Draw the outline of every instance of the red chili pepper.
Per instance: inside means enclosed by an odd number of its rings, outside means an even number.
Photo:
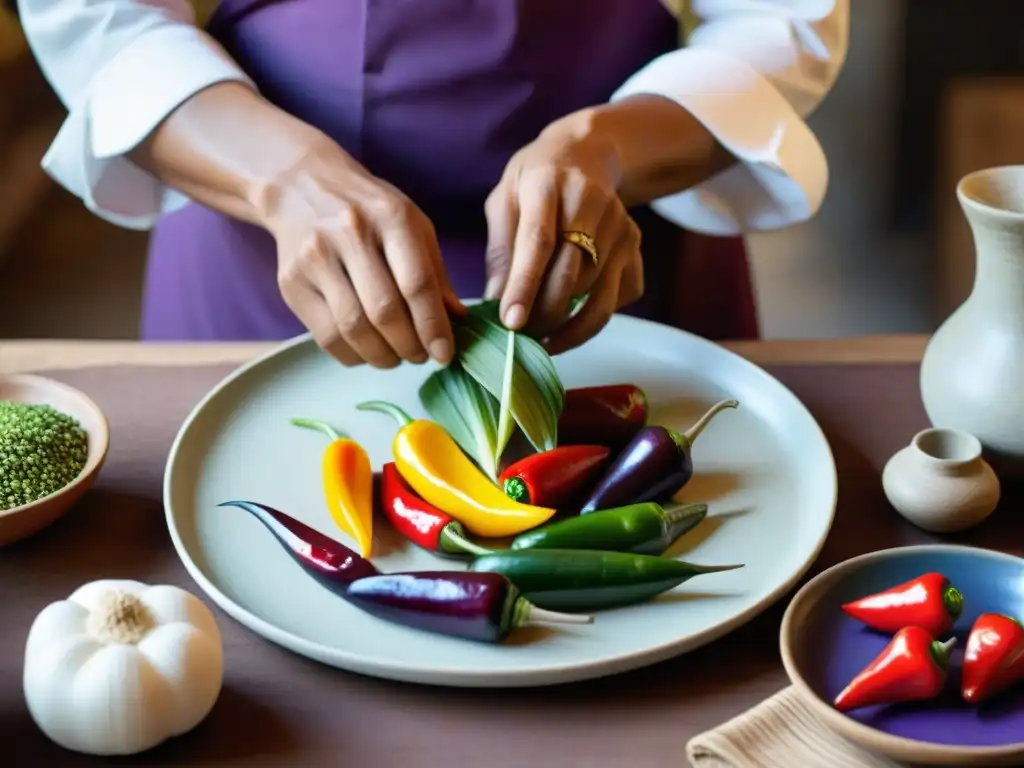
[[[547,451],[530,455],[512,464],[500,474],[499,480],[508,496],[522,503],[551,508],[560,508],[575,500],[582,501],[583,496],[598,479],[608,462],[611,452],[608,447],[600,445],[566,445]]]
[[[940,573],[931,572],[886,590],[844,605],[843,609],[848,615],[881,632],[893,633],[907,626],[916,626],[929,632],[934,638],[947,634],[963,610],[964,600],[962,594]]]
[[[985,613],[977,618],[968,637],[962,670],[961,689],[963,699],[968,703],[976,704],[1001,692],[1024,679],[1024,628],[1019,621],[1003,614]]]
[[[942,691],[946,683],[949,657],[956,642],[955,636],[944,642],[937,642],[929,632],[916,626],[908,626],[898,631],[888,645],[863,671],[858,674],[836,698],[834,704],[839,711],[846,712],[863,707],[881,704],[925,700],[933,698]]]
[[[450,516],[419,497],[402,477],[395,464],[391,462],[383,465],[381,475],[381,505],[387,518],[399,533],[418,546],[435,553],[448,556],[456,556],[489,554],[489,550],[477,546],[469,540],[461,524]]]
[[[604,445],[614,449],[622,448],[646,425],[648,416],[648,399],[643,390],[631,383],[570,389],[566,391],[563,409],[558,422],[558,445]]]

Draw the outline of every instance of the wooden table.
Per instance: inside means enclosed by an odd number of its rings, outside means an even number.
[[[262,343],[204,343],[200,344],[146,343],[123,341],[19,340],[8,341],[0,340],[0,373],[45,369],[54,370],[103,365],[173,365],[240,364],[271,349],[273,345]],[[889,336],[871,336],[832,340],[788,340],[732,343],[724,345],[760,365],[817,364],[919,363],[928,337],[917,335]]]
[[[225,689],[211,714],[197,730],[119,765],[177,765],[372,766],[376,768],[446,768],[457,765],[636,768],[686,765],[686,741],[753,707],[788,684],[778,656],[778,631],[786,597],[749,623],[703,648],[645,669],[592,681],[537,690],[448,689],[398,684],[341,672],[282,650],[217,612],[226,648]],[[168,541],[160,494],[163,463],[174,434],[190,408],[233,367],[271,349],[263,344],[144,344],[128,342],[0,341],[0,372],[43,370],[88,392],[108,414],[114,438],[110,457],[95,491],[75,511],[50,528],[3,551],[0,561],[0,727],[5,737],[4,765],[107,765],[68,754],[46,741],[30,720],[20,688],[21,657],[26,629],[45,602],[64,597],[83,581],[111,575],[197,590]],[[909,525],[886,504],[879,477],[885,461],[927,423],[919,395],[918,366],[927,340],[921,336],[898,336],[819,341],[777,341],[726,345],[771,372],[806,404],[830,440],[840,479],[836,523],[808,577],[837,562],[870,550],[941,540]],[[1004,488],[1004,505],[983,525],[950,540],[1024,555],[1024,520],[1012,512],[1024,501],[1024,488]]]

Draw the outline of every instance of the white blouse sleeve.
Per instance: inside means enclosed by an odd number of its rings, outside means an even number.
[[[698,119],[739,162],[699,186],[652,202],[652,208],[663,217],[687,229],[718,236],[777,229],[811,219],[821,206],[828,183],[828,167],[824,152],[804,120],[830,90],[845,60],[849,33],[849,0],[684,0],[678,12],[693,22],[684,47],[660,56],[630,78],[612,97],[613,101],[639,94],[654,94],[673,99]]]
[[[20,0],[19,12],[26,37],[42,71],[68,110],[66,119],[42,161],[43,168],[55,181],[77,196],[98,216],[127,228],[148,229],[161,215],[185,205],[187,199],[132,163],[125,155],[142,142],[175,108],[196,93],[221,81],[238,81],[254,87],[250,79],[209,36],[196,27],[193,7],[185,0]]]

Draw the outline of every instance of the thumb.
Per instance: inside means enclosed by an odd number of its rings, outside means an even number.
[[[484,299],[488,300],[500,298],[506,286],[510,271],[515,235],[518,224],[518,210],[512,190],[502,181],[487,199],[485,210],[488,232],[488,241],[485,256],[485,264],[487,277]]]

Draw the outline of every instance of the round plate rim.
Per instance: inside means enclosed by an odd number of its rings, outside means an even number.
[[[172,503],[173,472],[184,438],[207,404],[233,383],[254,369],[299,346],[315,343],[311,333],[304,333],[278,344],[272,349],[239,366],[221,380],[193,407],[176,434],[167,458],[163,483],[163,499],[166,523],[175,550],[190,576],[207,596],[228,615],[265,639],[298,654],[338,668],[383,679],[449,687],[476,687],[499,688],[536,687],[588,680],[641,668],[678,656],[714,641],[747,623],[773,605],[799,582],[816,561],[834,524],[838,495],[838,475],[831,446],[820,425],[803,402],[785,385],[757,364],[716,343],[682,330],[669,328],[673,332],[687,336],[689,343],[714,347],[717,353],[740,361],[787,393],[808,418],[831,469],[825,481],[830,488],[826,525],[802,565],[766,596],[745,610],[697,634],[605,660],[537,667],[528,670],[484,671],[447,670],[436,667],[390,662],[385,666],[340,649],[313,642],[278,627],[238,605],[209,580],[191,558],[175,524]],[[665,329],[669,326],[638,318],[616,314],[614,321]]]
[[[944,745],[893,735],[864,724],[834,709],[817,694],[800,672],[792,651],[789,639],[795,630],[795,616],[801,605],[809,596],[821,591],[824,585],[866,564],[903,556],[919,554],[938,554],[963,555],[992,560],[1011,561],[1024,569],[1024,557],[987,548],[956,544],[924,544],[892,547],[856,556],[840,562],[823,571],[807,582],[791,600],[784,614],[779,635],[780,652],[787,675],[802,697],[825,722],[830,727],[854,742],[905,761],[941,764],[953,759],[958,764],[965,760],[1017,759],[1024,754],[1024,741],[998,746],[977,747],[973,746]]]

